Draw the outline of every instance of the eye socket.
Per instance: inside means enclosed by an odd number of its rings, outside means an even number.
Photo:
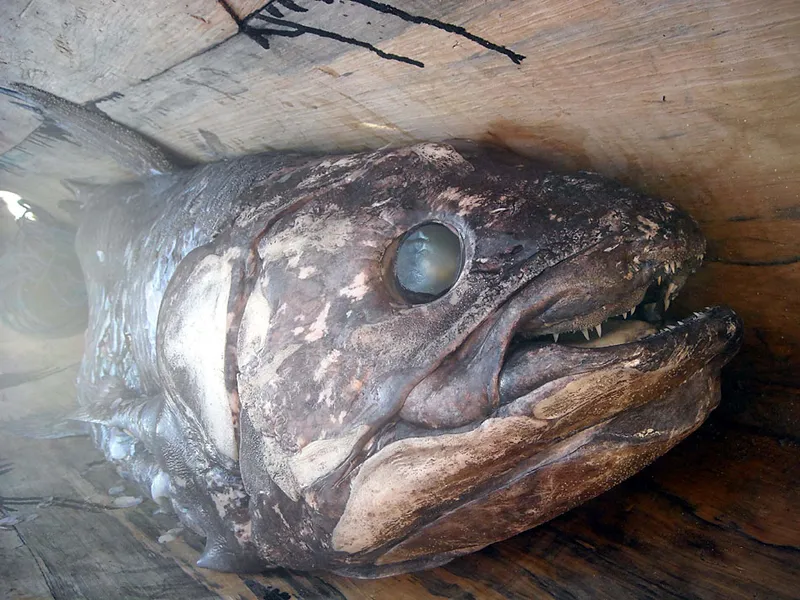
[[[393,269],[397,290],[404,299],[413,304],[418,304],[430,302],[442,296],[452,288],[460,275],[463,265],[463,250],[460,236],[442,223],[426,223],[408,231],[400,240],[396,248]]]

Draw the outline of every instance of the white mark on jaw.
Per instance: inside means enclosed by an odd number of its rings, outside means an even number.
[[[641,216],[637,216],[637,220],[641,223],[643,227],[637,228],[644,233],[647,239],[653,239],[656,235],[659,232],[660,228],[658,224],[640,215]]]
[[[316,274],[317,270],[314,266],[308,266],[306,267],[302,267],[299,271],[298,278],[302,280],[306,279],[315,274]]]
[[[367,276],[366,272],[362,272],[355,276],[355,277],[350,285],[340,290],[339,295],[353,299],[358,300],[362,299],[366,295],[370,288],[366,285],[367,281]]]
[[[304,339],[310,342],[317,341],[323,337],[327,331],[326,322],[330,309],[332,303],[328,302],[319,314],[314,322],[309,326],[309,332]]]
[[[635,437],[642,438],[648,437],[659,434],[662,432],[652,429],[654,428],[648,428],[646,429],[638,432],[634,434]]]

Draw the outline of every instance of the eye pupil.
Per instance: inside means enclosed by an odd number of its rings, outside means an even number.
[[[399,243],[396,254],[394,268],[397,284],[406,299],[413,303],[429,302],[445,294],[455,283],[461,271],[463,259],[460,237],[449,228],[439,223],[428,223],[409,231]]]

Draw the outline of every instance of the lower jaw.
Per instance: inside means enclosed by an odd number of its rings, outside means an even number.
[[[710,364],[688,379],[684,384],[653,401],[620,414],[609,420],[578,432],[530,458],[491,482],[473,499],[440,516],[377,557],[373,565],[341,565],[330,569],[346,576],[374,578],[437,566],[541,524],[596,496],[634,474],[670,449],[697,428],[719,402],[719,365]]]

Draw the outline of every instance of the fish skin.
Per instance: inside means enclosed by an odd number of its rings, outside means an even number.
[[[539,343],[511,344],[519,328],[541,335],[593,329],[606,318],[630,310],[669,264],[669,282],[680,288],[689,269],[698,267],[706,245],[695,222],[675,207],[592,173],[563,173],[495,149],[461,144],[426,144],[344,156],[254,155],[153,176],[86,193],[76,247],[87,281],[90,309],[85,355],[78,378],[79,418],[92,424],[95,442],[129,480],[208,541],[198,566],[241,572],[276,566],[329,570],[354,577],[379,577],[435,566],[534,526],[615,485],[679,442],[702,422],[719,400],[719,371],[741,344],[741,323],[730,309],[712,308],[678,328],[620,346],[596,348]],[[425,222],[441,222],[459,235],[463,245],[463,269],[453,288],[431,303],[409,304],[393,282],[391,258],[404,233]],[[121,154],[133,165],[167,164],[147,148],[137,162],[134,148]],[[81,131],[102,131],[108,125],[102,118],[81,113]]]

